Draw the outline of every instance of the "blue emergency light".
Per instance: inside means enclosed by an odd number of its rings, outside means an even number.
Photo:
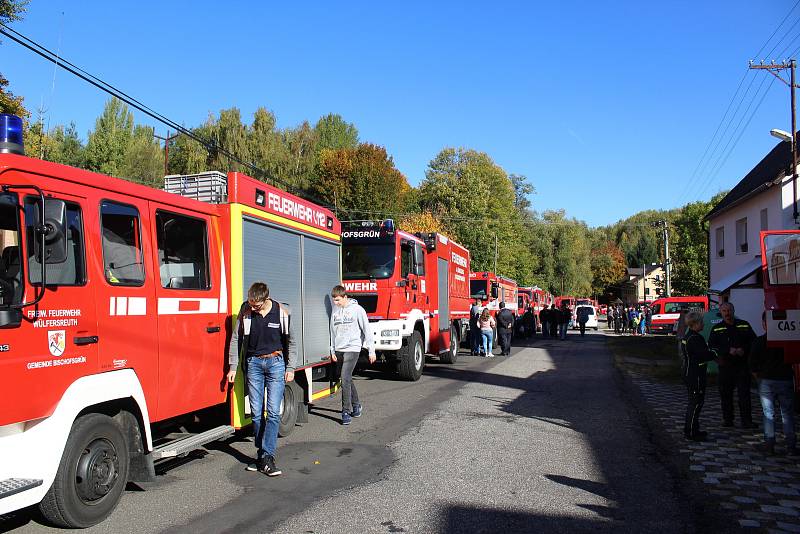
[[[8,153],[24,155],[23,132],[23,126],[22,119],[17,116],[9,114],[0,114],[0,153]]]

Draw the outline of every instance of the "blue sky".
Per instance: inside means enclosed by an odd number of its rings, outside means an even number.
[[[747,65],[794,6],[796,1],[632,2],[381,2],[121,2],[32,0],[25,19],[12,27],[176,121],[193,127],[221,109],[237,106],[248,121],[260,105],[273,110],[282,128],[334,112],[357,125],[362,140],[384,145],[413,186],[423,179],[427,164],[443,146],[462,146],[487,152],[507,172],[526,175],[538,191],[532,198],[536,210],[561,209],[593,226],[611,223],[641,210],[676,207],[733,186],[775,145],[770,128],[790,129],[789,89],[763,71],[747,73]],[[0,46],[0,70],[29,109],[45,108],[50,125],[74,122],[83,137],[93,126],[107,95],[48,63],[5,38]],[[748,96],[740,95],[741,107],[706,164],[695,171],[744,75]],[[800,49],[800,5],[761,52]],[[151,124],[142,114],[136,114],[137,122]],[[763,93],[753,98],[764,77]]]

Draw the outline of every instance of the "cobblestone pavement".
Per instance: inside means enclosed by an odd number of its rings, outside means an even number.
[[[663,428],[679,447],[679,453],[687,457],[689,469],[704,485],[723,513],[732,514],[740,526],[777,532],[800,532],[800,458],[786,457],[779,417],[776,423],[776,455],[769,456],[755,450],[756,445],[764,441],[760,426],[762,417],[760,403],[754,392],[752,400],[753,418],[759,425],[758,429],[722,428],[719,395],[715,385],[708,388],[704,407],[701,413],[701,429],[708,431],[708,441],[699,443],[688,441],[683,437],[683,418],[686,407],[686,390],[682,385],[661,383],[632,373],[632,378]]]

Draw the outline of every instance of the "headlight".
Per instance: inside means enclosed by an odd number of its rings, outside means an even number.
[[[381,333],[381,337],[399,337],[400,333],[399,329],[392,329],[390,330],[383,330]]]

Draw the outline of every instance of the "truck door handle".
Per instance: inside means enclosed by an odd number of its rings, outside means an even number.
[[[85,336],[81,337],[73,337],[73,341],[75,345],[85,345],[97,343],[99,340],[99,336]]]
[[[207,333],[215,333],[220,332],[220,327],[218,326],[208,326],[206,329]]]

